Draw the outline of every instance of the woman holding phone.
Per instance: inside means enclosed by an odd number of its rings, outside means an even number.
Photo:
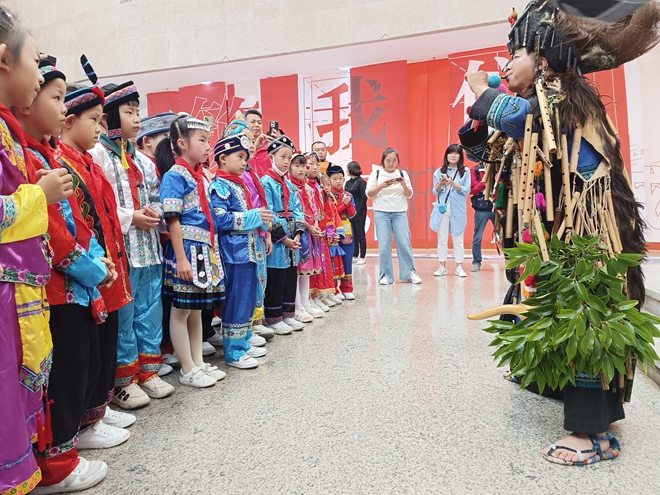
[[[449,233],[452,235],[456,265],[455,275],[459,277],[466,277],[467,275],[462,266],[464,258],[464,234],[467,224],[467,198],[471,188],[471,175],[464,165],[464,153],[458,144],[451,144],[445,152],[443,165],[435,171],[433,191],[436,197],[434,207],[437,211],[431,217],[431,229],[438,233],[438,256],[440,266],[433,276],[447,276],[446,262],[447,258]]]
[[[407,218],[408,200],[413,196],[413,189],[409,176],[405,171],[398,169],[399,163],[399,154],[394,148],[388,148],[383,151],[381,159],[381,169],[373,170],[369,177],[366,188],[367,197],[374,199],[374,215],[379,248],[380,272],[380,285],[389,285],[394,283],[394,278],[392,260],[392,235],[396,243],[399,262],[399,277],[401,281],[407,281],[417,284],[423,282],[415,270],[411,240],[411,236]]]

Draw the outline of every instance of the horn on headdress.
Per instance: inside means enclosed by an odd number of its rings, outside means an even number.
[[[81,64],[87,76],[93,85],[97,83],[98,78],[93,68],[85,55],[83,54],[80,59]]]

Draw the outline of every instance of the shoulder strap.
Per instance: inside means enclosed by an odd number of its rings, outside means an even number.
[[[376,172],[376,180],[378,180],[379,176],[380,169],[377,169]]]

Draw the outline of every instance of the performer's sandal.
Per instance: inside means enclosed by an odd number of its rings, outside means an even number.
[[[616,458],[619,454],[621,449],[619,441],[613,435],[609,434],[602,436],[597,436],[593,434],[589,434],[588,436],[592,443],[593,447],[592,449],[582,451],[559,445],[551,445],[549,450],[545,457],[546,461],[562,465],[568,465],[583,466],[593,464],[603,460],[611,460]],[[573,452],[578,455],[579,461],[574,462],[552,457],[552,452],[561,449]],[[610,442],[610,446],[604,453],[601,448],[601,442],[606,440]],[[596,454],[588,459],[584,459],[584,454],[589,454],[594,453]]]

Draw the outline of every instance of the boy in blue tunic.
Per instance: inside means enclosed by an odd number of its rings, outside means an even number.
[[[226,364],[241,369],[248,369],[257,367],[259,363],[255,358],[264,356],[267,350],[262,347],[254,347],[250,346],[252,319],[257,301],[258,282],[257,265],[257,253],[259,229],[267,229],[274,216],[266,207],[253,208],[249,192],[241,177],[246,168],[250,153],[251,141],[245,134],[226,137],[217,143],[214,150],[214,158],[218,165],[218,171],[210,187],[211,203],[214,215],[214,221],[220,242],[219,246],[225,269],[225,283],[227,294],[226,306],[223,311],[222,324],[223,347]]]

